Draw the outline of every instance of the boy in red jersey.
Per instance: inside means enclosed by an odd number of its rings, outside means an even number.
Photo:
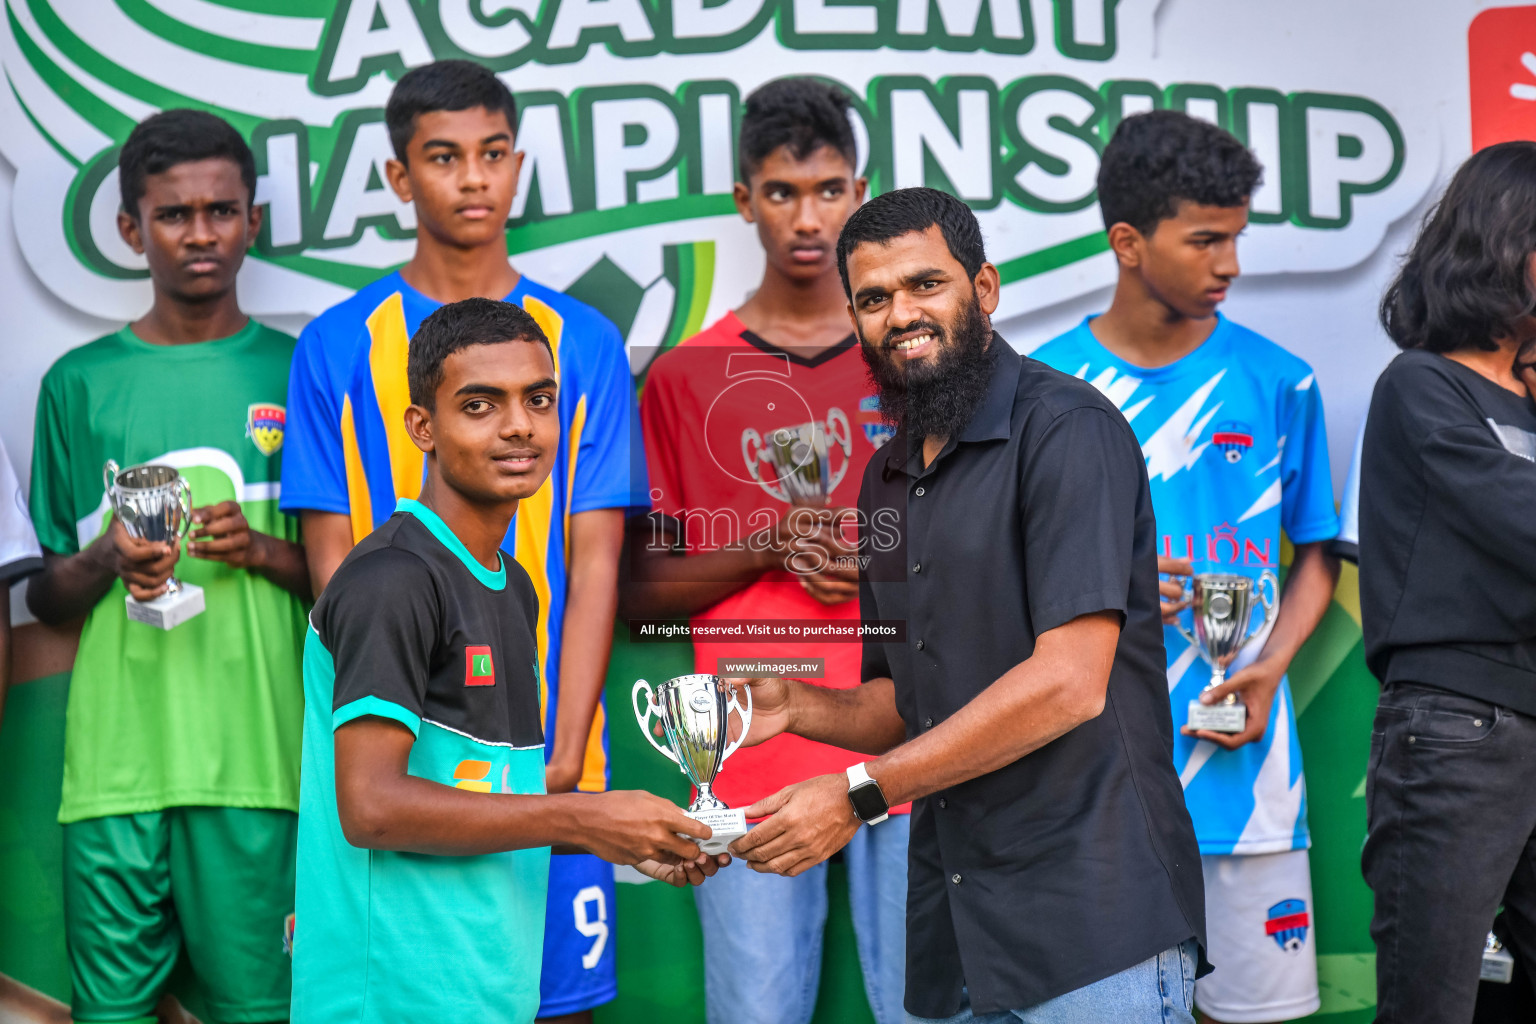
[[[835,253],[839,231],[864,197],[846,99],[836,88],[810,79],[782,79],[748,96],[742,125],[736,203],[744,219],[756,225],[767,263],[761,285],[741,307],[656,360],[646,382],[641,412],[654,512],[644,533],[633,538],[633,574],[623,598],[628,616],[687,616],[700,621],[811,620],[850,627],[852,642],[697,642],[695,671],[718,674],[720,658],[823,659],[823,672],[805,672],[815,684],[841,688],[860,683],[857,572],[830,521],[838,509],[854,505],[863,466],[892,432],[881,420],[856,339],[851,333]],[[828,897],[824,865],[795,878],[759,874],[740,864],[722,871],[696,892],[705,938],[707,1016],[711,1024],[804,1024],[814,1010]],[[867,995],[879,1024],[902,1019],[907,819],[904,806],[886,822],[862,829],[847,848],[851,904]],[[731,807],[742,808],[810,775],[843,770],[862,758],[852,753],[789,735],[735,753],[714,788]],[[773,463],[774,440],[816,442],[825,440],[827,510],[796,508],[794,494]]]

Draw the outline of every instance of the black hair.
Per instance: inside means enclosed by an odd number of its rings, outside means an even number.
[[[124,211],[137,220],[139,202],[145,194],[145,177],[162,173],[180,164],[208,159],[228,159],[237,165],[249,195],[249,204],[254,205],[257,175],[253,153],[243,137],[229,122],[207,111],[181,108],[157,112],[136,125],[121,148],[118,160],[121,200]]]
[[[1536,313],[1536,296],[1531,279],[1533,255],[1536,251],[1536,141],[1510,141],[1477,151],[1458,169],[1438,202],[1426,213],[1419,232],[1380,304],[1380,320],[1386,332],[1400,348],[1444,352],[1467,348],[1497,349],[1497,339],[1515,334],[1517,322]]]
[[[741,123],[738,158],[738,179],[744,183],[777,148],[787,146],[795,160],[804,160],[821,147],[829,147],[845,157],[851,169],[857,166],[856,142],[849,119],[850,99],[843,89],[833,84],[810,77],[790,77],[769,82],[748,95]]]
[[[442,60],[413,69],[401,77],[392,89],[385,108],[385,121],[396,157],[402,161],[406,160],[408,145],[415,131],[417,116],[436,111],[458,111],[482,107],[505,116],[510,130],[515,134],[517,127],[516,103],[510,90],[489,68],[469,60]]]
[[[1245,205],[1262,180],[1262,166],[1238,138],[1219,127],[1175,110],[1158,110],[1124,118],[1105,147],[1097,177],[1098,200],[1106,229],[1121,221],[1150,236],[1161,221],[1177,216],[1177,203],[1182,200],[1208,206],[1237,207]]]
[[[468,347],[517,341],[542,344],[553,356],[549,341],[537,322],[518,304],[476,297],[444,305],[423,320],[408,347],[407,374],[411,402],[430,410],[435,409],[435,395],[444,378],[443,364],[449,356]]]
[[[925,231],[934,225],[938,226],[950,252],[973,281],[986,260],[980,227],[972,210],[959,199],[947,193],[927,187],[910,187],[889,192],[870,200],[853,213],[843,227],[837,246],[838,266],[845,292],[851,296],[847,265],[849,256],[858,245],[866,243],[885,243],[904,234]]]

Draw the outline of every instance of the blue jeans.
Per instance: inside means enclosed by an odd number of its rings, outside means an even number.
[[[828,910],[827,869],[824,863],[794,878],[756,872],[739,859],[694,890],[704,935],[706,1011],[709,1024],[808,1024],[815,1008],[821,966],[823,932]],[[857,949],[869,1003],[878,1024],[901,1024],[905,979],[905,914],[909,815],[895,815],[877,826],[860,828],[844,851]]]
[[[943,1019],[921,1018],[907,1014],[907,1024],[1081,1024],[1194,1024],[1193,1009],[1197,945],[1192,939],[1114,975],[1029,1008],[975,1015],[966,999],[959,1014]]]

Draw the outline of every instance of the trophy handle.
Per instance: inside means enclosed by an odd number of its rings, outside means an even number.
[[[1181,636],[1209,663],[1209,659],[1205,657],[1203,649],[1190,630],[1186,628],[1180,620],[1176,619],[1172,625]],[[1193,579],[1189,577],[1186,581],[1181,600],[1185,602],[1192,600],[1193,592]]]
[[[176,482],[176,500],[181,516],[177,531],[177,547],[183,542],[193,527],[190,483],[185,476],[178,475]]]
[[[845,413],[838,406],[829,408],[826,421],[827,435],[843,450],[844,458],[836,472],[832,473],[827,489],[828,493],[834,490],[845,476],[851,462],[852,452],[852,438],[851,429]],[[830,465],[831,448],[829,444],[828,449],[828,464]]]
[[[748,473],[754,481],[761,482],[758,464],[763,447],[761,437],[755,429],[749,427],[744,430],[741,439],[742,454]]]
[[[742,717],[742,729],[735,741],[728,745],[721,755],[721,764],[741,746],[749,730],[752,716],[752,698],[750,686],[739,687],[732,685],[728,687],[729,696],[726,707],[726,718],[733,709]],[[743,690],[746,695],[746,702],[744,707],[737,698]]]
[[[1268,583],[1268,596],[1260,594],[1263,612],[1263,619],[1260,626],[1260,630],[1267,628],[1275,614],[1275,609],[1278,603],[1278,579],[1275,573],[1270,570],[1266,569],[1261,574],[1255,584],[1256,591],[1261,584]]]
[[[764,445],[760,434],[753,428],[748,427],[742,433],[741,446],[743,459],[751,479],[756,482],[771,496],[780,501],[791,503],[791,498],[781,485],[776,489],[774,484],[763,478],[760,472],[759,465],[764,449]]]
[[[108,459],[103,468],[103,474],[104,490],[110,506],[115,508],[116,500],[116,480],[121,468],[113,459]]]
[[[645,679],[639,679],[632,690],[632,700],[637,720],[644,735],[659,752],[682,767],[678,757],[669,747],[657,741],[650,728],[651,710],[654,706],[654,695],[650,684]],[[643,706],[640,701],[643,694],[644,700]]]

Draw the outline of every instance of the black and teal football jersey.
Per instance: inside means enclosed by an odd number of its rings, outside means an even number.
[[[496,573],[485,569],[432,510],[405,498],[390,519],[349,553],[313,610],[304,656],[305,716],[300,800],[292,1020],[297,1024],[423,1020],[529,1021],[537,1011],[549,854],[548,847],[460,858],[363,849],[350,845],[341,829],[336,802],[334,730],[364,715],[392,719],[416,735],[407,766],[411,775],[479,793],[543,794],[544,756],[536,640],[537,598],[527,573],[507,555]]]

